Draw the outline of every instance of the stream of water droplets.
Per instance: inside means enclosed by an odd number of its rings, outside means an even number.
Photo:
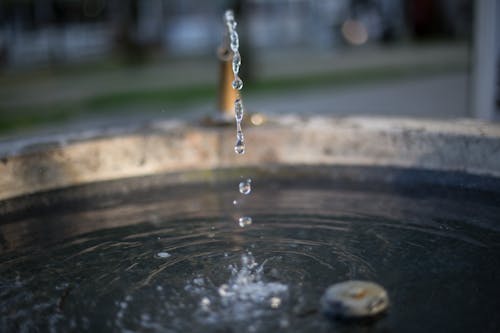
[[[93,184],[85,188],[78,200],[73,189],[61,189],[62,195],[45,193],[40,207],[21,204],[18,212],[12,209],[16,202],[0,203],[1,220],[0,231],[0,331],[43,331],[248,332],[271,332],[285,329],[291,332],[322,332],[341,331],[372,332],[469,331],[494,332],[500,325],[497,314],[499,306],[497,277],[500,273],[499,218],[498,192],[479,191],[478,183],[467,189],[468,180],[458,180],[459,186],[414,185],[420,174],[407,176],[400,170],[382,172],[378,179],[362,169],[354,178],[350,167],[343,177],[336,177],[333,170],[283,170],[258,173],[263,185],[247,209],[260,222],[245,230],[240,229],[252,224],[252,217],[237,217],[237,226],[227,223],[229,212],[252,192],[252,180],[246,177],[238,185],[242,200],[232,200],[234,185],[219,184],[217,192],[203,184],[173,185],[158,178],[120,181],[113,192],[112,184]],[[330,283],[354,278],[383,280],[395,305],[388,317],[370,326],[334,326],[317,312],[319,298]],[[234,14],[229,10],[224,17],[233,54],[234,89],[241,90],[243,83],[238,75],[241,64]],[[246,151],[241,125],[245,111],[239,93],[234,106],[237,129],[235,151],[239,156]],[[447,174],[433,174],[426,179],[442,180]]]
[[[241,96],[239,92],[243,87],[243,82],[239,76],[239,72],[241,65],[241,56],[239,52],[239,37],[236,29],[237,23],[235,20],[233,10],[227,10],[224,15],[224,21],[226,28],[226,34],[229,39],[229,44],[232,54],[232,67],[234,78],[232,84],[232,88],[238,91],[237,96],[234,102],[234,111],[236,123],[236,142],[233,150],[239,155],[243,155],[245,152],[245,140],[242,128],[242,122],[244,115],[244,108]],[[248,195],[251,191],[251,179],[247,179],[247,180],[239,184],[239,190],[241,194]],[[244,227],[252,223],[252,218],[247,216],[243,216],[238,219],[238,224],[240,227]]]
[[[239,37],[236,29],[237,23],[235,20],[233,11],[227,10],[224,15],[224,20],[226,27],[226,33],[229,39],[229,44],[232,54],[232,67],[234,78],[232,85],[233,89],[238,90],[238,96],[234,103],[234,107],[236,123],[236,141],[234,149],[236,153],[241,155],[245,153],[245,142],[241,124],[244,113],[244,109],[241,97],[239,92],[243,87],[243,82],[239,76],[239,72],[241,65],[241,56],[239,52]]]

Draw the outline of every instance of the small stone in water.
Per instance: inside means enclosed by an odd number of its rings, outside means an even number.
[[[239,192],[242,194],[247,195],[251,193],[251,179],[247,179],[246,181],[243,181],[239,183]]]
[[[281,299],[278,297],[272,297],[270,300],[270,304],[271,308],[276,309],[281,305]]]
[[[169,253],[165,252],[159,252],[156,254],[158,258],[167,258],[171,256]]]
[[[252,219],[251,217],[243,216],[245,217],[240,217],[239,220],[239,226],[243,228],[244,227],[247,225],[251,225],[252,223]]]
[[[233,80],[232,85],[233,89],[240,90],[242,89],[243,85],[243,81],[238,77],[237,77]]]
[[[339,283],[329,287],[321,299],[321,309],[324,314],[336,318],[361,318],[374,316],[385,311],[389,304],[387,292],[383,287],[375,283],[366,281],[356,281],[352,280]]]

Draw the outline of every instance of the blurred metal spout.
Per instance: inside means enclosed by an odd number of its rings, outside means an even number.
[[[221,118],[231,120],[234,118],[234,101],[237,99],[238,91],[232,88],[232,83],[234,76],[232,69],[232,52],[228,49],[223,47],[219,49],[219,59],[220,59],[218,98],[218,109],[220,113]]]

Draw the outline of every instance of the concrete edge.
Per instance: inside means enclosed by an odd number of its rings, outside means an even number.
[[[410,167],[434,170],[459,171],[473,174],[500,177],[500,126],[476,121],[438,121],[386,118],[343,118],[286,116],[278,118],[272,118],[264,125],[245,129],[247,152],[244,156],[235,156],[233,149],[235,132],[233,127],[215,128],[174,121],[165,121],[135,127],[24,139],[0,143],[0,200],[32,193],[80,184],[155,174],[227,167],[278,164],[364,165]]]

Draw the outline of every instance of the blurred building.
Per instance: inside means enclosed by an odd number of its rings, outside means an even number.
[[[404,38],[437,36],[460,37],[466,36],[470,32],[471,0],[242,0],[238,1],[158,0],[1,0],[0,5],[0,64],[4,66],[21,66],[82,61],[103,57],[116,52],[131,58],[138,57],[153,50],[173,54],[211,54],[220,39],[222,28],[220,17],[225,6],[237,7],[246,38],[253,48],[299,48],[303,47],[328,49],[342,47],[346,42],[346,29],[357,37],[354,41],[390,43]],[[351,25],[345,26],[347,20]]]

